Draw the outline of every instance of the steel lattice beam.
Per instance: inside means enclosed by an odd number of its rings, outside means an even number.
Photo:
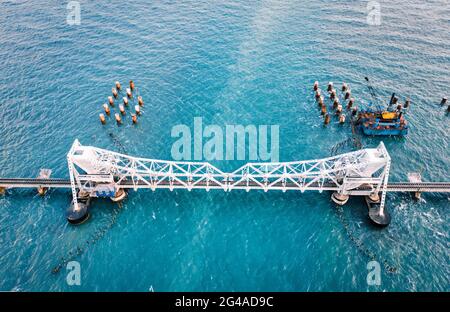
[[[290,162],[264,163],[249,163],[232,172],[224,172],[207,162],[167,161],[135,157],[91,146],[82,146],[76,139],[67,156],[73,192],[77,189],[94,192],[96,186],[104,184],[112,184],[119,189],[125,182],[132,183],[134,189],[147,188],[155,190],[159,188],[209,189],[220,189],[227,191],[238,189],[251,190],[255,189],[284,191],[294,189],[303,192],[307,190],[316,190],[320,191],[332,189],[342,194],[350,194],[351,190],[363,185],[369,187],[360,194],[368,194],[381,191],[385,194],[389,171],[390,158],[383,142],[375,149],[366,149],[322,159]]]

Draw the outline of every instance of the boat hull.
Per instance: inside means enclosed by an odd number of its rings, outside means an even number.
[[[363,133],[366,135],[371,136],[402,136],[407,135],[408,131],[408,129],[373,129],[365,127],[361,127]]]

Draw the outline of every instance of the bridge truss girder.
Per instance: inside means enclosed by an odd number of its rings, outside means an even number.
[[[342,194],[349,194],[368,195],[375,192],[382,192],[381,211],[384,207],[386,187],[389,175],[390,157],[382,142],[376,149],[364,149],[323,159],[289,162],[265,163],[248,163],[232,172],[224,172],[207,162],[169,161],[135,157],[90,146],[82,146],[76,139],[67,156],[74,204],[77,208],[77,190],[93,192],[97,185],[106,184],[114,185],[115,189],[122,188],[149,188],[153,190],[160,188],[177,189],[181,188],[189,190],[196,189],[219,189],[226,191],[241,189],[248,191],[256,189],[267,191],[272,190],[297,190],[303,192],[309,190],[316,190],[320,192],[327,190],[332,190]],[[367,186],[364,190],[354,190],[361,185]]]

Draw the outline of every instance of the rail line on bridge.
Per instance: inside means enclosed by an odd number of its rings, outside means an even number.
[[[185,189],[189,191],[195,189],[233,191],[231,190],[298,191],[333,191],[332,200],[336,203],[342,205],[348,201],[349,195],[365,196],[369,207],[369,214],[372,220],[381,225],[388,225],[390,218],[389,214],[385,209],[386,192],[450,192],[450,182],[388,182],[391,160],[388,152],[382,142],[375,148],[369,148],[321,159],[301,161],[269,163],[248,163],[232,172],[224,172],[207,162],[165,161],[131,156],[91,146],[84,146],[75,140],[67,156],[70,179],[42,178],[0,178],[0,189],[13,188],[70,188],[73,199],[72,218],[80,219],[86,216],[89,204],[88,199],[92,197],[110,197],[115,201],[123,199],[126,195],[125,189]]]
[[[71,184],[70,179],[63,179],[55,178],[49,179],[27,178],[0,178],[0,187],[8,188],[36,188],[40,187],[49,188],[71,188]],[[417,183],[409,182],[388,182],[386,192],[437,192],[441,193],[450,192],[450,183],[446,182],[421,182]],[[313,184],[309,186],[309,190],[318,190],[335,191],[339,189],[331,183],[324,183],[320,188],[318,184]],[[122,188],[133,189],[135,184],[131,181],[123,181],[117,185]],[[362,186],[353,190],[348,191],[350,195],[355,195],[356,192],[361,191],[365,192],[368,190]],[[286,183],[286,190],[298,190],[297,185],[292,183]],[[170,188],[170,183],[164,181],[159,184],[159,188]],[[137,181],[139,188],[152,188],[148,184]],[[184,188],[184,185],[173,182],[173,188]],[[205,189],[207,184],[204,182],[199,183],[198,188]],[[250,186],[253,188],[261,189],[257,183],[251,183]],[[246,190],[246,184],[241,183],[240,188]],[[279,183],[277,190],[282,190],[284,186]],[[211,185],[210,185],[210,189],[218,189]]]

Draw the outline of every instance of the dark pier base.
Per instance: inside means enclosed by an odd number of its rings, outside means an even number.
[[[391,217],[389,212],[388,211],[386,205],[384,208],[384,213],[382,216],[380,213],[380,201],[375,201],[371,200],[367,195],[365,198],[368,207],[369,215],[370,220],[376,225],[381,227],[385,227],[389,225],[391,221]]]
[[[75,208],[72,202],[68,209],[66,213],[66,217],[69,223],[76,225],[78,225],[84,223],[89,217],[90,199],[89,197],[87,198],[78,198],[78,202],[79,210],[75,210]]]

